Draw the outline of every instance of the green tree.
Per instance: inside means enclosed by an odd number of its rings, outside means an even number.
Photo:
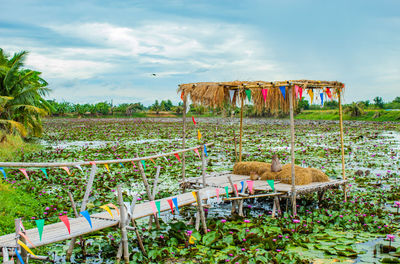
[[[375,104],[377,107],[382,109],[384,107],[384,103],[382,97],[375,97],[374,100]]]
[[[363,107],[364,107],[363,103],[360,102],[356,103],[353,102],[352,104],[347,106],[344,111],[345,113],[350,114],[350,116],[354,117],[358,117],[363,115],[364,114],[364,110]]]
[[[50,90],[46,81],[40,77],[41,73],[39,72],[23,68],[24,60],[28,53],[24,51],[15,54],[11,57],[0,48],[0,96],[2,97],[0,117],[1,120],[0,125],[3,129],[8,129],[11,133],[15,126],[10,123],[17,122],[23,125],[25,131],[16,129],[23,136],[40,136],[42,132],[42,126],[41,117],[45,116],[53,110],[51,106],[43,97],[48,94]]]
[[[161,106],[158,101],[157,99],[154,104],[150,107],[151,110],[156,112],[157,116],[161,110]]]

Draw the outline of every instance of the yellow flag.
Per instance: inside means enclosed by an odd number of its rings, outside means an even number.
[[[202,136],[200,132],[200,130],[198,130],[198,140],[200,140]]]
[[[110,172],[110,170],[108,164],[104,164],[108,172]]]
[[[310,97],[311,101],[311,105],[313,102],[313,94],[314,94],[312,89],[308,89],[308,93]]]
[[[24,248],[27,252],[36,257],[37,257],[29,248],[27,245],[22,242],[23,241],[18,240],[17,243]]]
[[[197,239],[192,235],[191,235],[189,239],[189,243],[192,244],[194,244]]]
[[[105,205],[108,206],[112,207],[116,210],[118,215],[120,215],[119,208],[113,204],[111,203]]]
[[[197,202],[197,196],[195,191],[192,191],[192,194],[196,202]]]
[[[114,220],[114,217],[110,209],[107,205],[103,205],[99,207],[107,211],[112,217]]]

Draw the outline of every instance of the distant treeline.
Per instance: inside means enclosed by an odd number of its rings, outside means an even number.
[[[101,102],[93,104],[76,104],[68,102],[57,102],[54,100],[47,100],[53,109],[52,115],[55,116],[145,116],[149,114],[162,115],[168,114],[181,115],[184,110],[181,102],[176,105],[173,104],[171,100],[162,100],[160,103],[157,99],[151,106],[144,106],[141,102],[131,103],[126,103],[117,105],[107,102]],[[355,116],[362,115],[364,110],[372,109],[400,109],[400,97],[396,97],[392,102],[384,102],[381,97],[375,97],[372,102],[368,100],[356,102],[343,106],[344,110]],[[219,116],[232,116],[240,113],[240,108],[227,103],[223,107],[214,109],[202,106],[190,105],[188,111],[188,115]],[[295,110],[297,114],[304,110],[327,110],[338,109],[338,102],[333,100],[324,102],[323,106],[316,104],[310,105],[308,101],[302,98],[299,102]],[[285,114],[278,112],[271,113],[265,110],[258,114],[253,105],[244,105],[244,115],[250,117],[262,116],[267,117],[275,116],[276,117],[284,117]]]

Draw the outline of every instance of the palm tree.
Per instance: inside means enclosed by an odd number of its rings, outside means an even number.
[[[22,68],[25,57],[28,53],[24,51],[14,54],[11,58],[0,48],[0,94],[1,98],[0,125],[11,132],[16,131],[20,133],[24,137],[28,135],[33,136],[41,136],[42,130],[41,117],[46,116],[52,109],[51,105],[42,98],[50,92],[47,82],[40,77],[40,72]],[[24,130],[17,123],[22,124]]]

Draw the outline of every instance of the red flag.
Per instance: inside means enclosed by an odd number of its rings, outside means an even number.
[[[66,226],[68,230],[69,235],[70,233],[70,225],[69,220],[67,216],[68,215],[61,215],[63,216],[59,216],[59,218]]]
[[[262,89],[263,99],[264,97],[264,102],[266,102],[268,91],[268,89]]]
[[[168,199],[167,202],[169,203],[172,213],[173,215],[174,213],[173,207],[173,203],[172,199]]]
[[[302,98],[303,89],[300,87],[298,87],[299,100],[300,99]]]
[[[196,124],[196,122],[193,116],[192,115],[192,120],[194,124],[195,126]]]
[[[234,184],[234,188],[235,188],[237,193],[240,193],[238,191],[237,184]]]
[[[181,96],[181,100],[184,101],[184,92],[182,90]]]
[[[179,162],[181,162],[180,158],[178,154],[179,153],[174,153],[175,157],[177,158]]]
[[[326,93],[329,99],[332,99],[332,95],[330,89],[331,88],[326,88]]]

